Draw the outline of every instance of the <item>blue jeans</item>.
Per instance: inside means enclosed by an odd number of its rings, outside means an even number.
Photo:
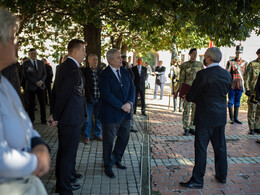
[[[94,130],[94,137],[97,138],[101,137],[102,133],[101,123],[99,119],[99,112],[100,106],[99,99],[94,99],[94,103],[92,104],[87,103],[87,109],[86,107],[88,117],[85,122],[84,125],[84,130],[85,138],[89,138],[91,137],[92,121],[92,116],[94,113],[94,120],[95,120],[93,128]]]
[[[242,94],[243,91],[238,89],[230,89],[229,93],[228,94],[228,99],[229,99],[228,103],[228,107],[233,107],[234,104],[234,107],[240,107],[240,102]]]

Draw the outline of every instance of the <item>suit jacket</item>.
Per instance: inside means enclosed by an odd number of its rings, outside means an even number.
[[[41,80],[43,83],[41,89],[45,89],[45,87],[44,83],[47,75],[46,72],[45,66],[43,62],[44,61],[37,60],[38,70],[37,70],[31,62],[31,60],[27,60],[29,61],[24,62],[23,66],[24,68],[24,72],[26,81],[25,90],[33,91],[37,90],[38,86],[36,84],[37,81]]]
[[[132,80],[127,70],[123,67],[120,68],[121,77],[123,85],[122,88],[119,81],[115,75],[109,65],[99,74],[99,86],[101,97],[100,96],[101,105],[100,120],[105,123],[115,123],[120,122],[123,118],[131,120],[131,115],[123,111],[121,108],[125,103],[129,102],[134,103],[135,95],[135,88]]]
[[[145,82],[147,75],[147,68],[142,66],[141,71],[141,76],[139,73],[138,67],[136,66],[135,65],[132,69],[134,76],[134,84],[136,88],[137,89],[141,91],[145,91]]]
[[[68,58],[67,60],[60,65],[56,73],[56,76],[52,92],[51,113],[54,119],[60,123],[58,124],[67,124],[74,125],[82,123],[86,114],[85,104],[84,91],[84,85],[85,81],[83,76],[78,66],[72,59]]]
[[[165,72],[166,68],[163,66],[158,66],[155,68],[155,72],[159,72],[157,73],[156,74],[156,79],[159,79],[160,81],[160,83],[165,83],[166,81]]]
[[[45,84],[51,84],[52,82],[53,74],[52,67],[50,65],[46,64],[45,65],[46,73],[46,77]]]
[[[18,69],[20,66],[20,65],[17,61],[17,63],[11,65],[7,67],[1,71],[2,75],[6,77],[15,89],[17,92],[20,97],[20,86],[21,86],[19,77],[18,72],[19,74]]]
[[[94,103],[94,86],[93,82],[94,82],[93,80],[92,71],[90,67],[84,67],[82,68],[81,69],[83,76],[84,74],[85,82],[85,92],[86,102],[92,104]],[[100,69],[97,69],[97,74],[98,76],[101,71]]]
[[[202,127],[215,127],[227,124],[226,123],[227,117],[227,107],[226,96],[230,89],[232,80],[229,72],[225,70],[219,66],[212,66],[214,67],[207,68],[203,70],[198,71],[195,79],[192,84],[192,86],[190,90],[186,96],[186,100],[190,102],[194,102],[196,105],[195,115],[194,122],[195,126]]]

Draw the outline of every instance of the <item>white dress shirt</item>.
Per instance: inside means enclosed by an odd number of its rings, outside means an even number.
[[[12,179],[29,175],[36,169],[38,161],[37,156],[27,151],[30,150],[31,145],[30,140],[34,137],[40,137],[40,135],[33,129],[31,121],[23,107],[20,98],[15,90],[7,79],[0,74],[0,183]],[[28,139],[25,138],[27,134]]]

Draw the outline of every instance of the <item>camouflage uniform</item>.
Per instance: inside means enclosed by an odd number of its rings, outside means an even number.
[[[256,60],[250,62],[246,70],[244,78],[245,82],[245,90],[248,91],[248,89],[251,93],[255,92],[255,88],[259,73],[260,73],[260,62],[257,58]],[[256,129],[259,130],[260,128],[259,124],[258,124],[260,117],[260,106],[259,104],[255,104],[250,102],[250,97],[248,97],[248,102],[247,100],[248,108],[248,113],[247,117],[248,119],[248,123],[249,129],[256,130]]]
[[[199,61],[187,61],[182,64],[180,68],[180,87],[182,83],[185,83],[189,85],[192,85],[193,81],[195,80],[196,74],[198,71],[203,69],[204,68],[202,63]],[[191,102],[184,102],[183,105],[183,110],[184,108],[182,119],[183,124],[183,128],[184,130],[191,129],[195,130],[195,127],[193,123],[194,121],[195,108],[195,104]],[[189,118],[190,110],[192,110],[191,115],[191,120],[189,125]]]
[[[172,69],[173,72],[172,77],[172,82],[171,86],[173,98],[174,108],[174,112],[176,112],[177,108],[177,98],[179,93],[180,87],[179,83],[180,73],[180,67],[179,65],[175,65]],[[182,98],[179,97],[179,112],[182,112],[182,105],[183,103]]]

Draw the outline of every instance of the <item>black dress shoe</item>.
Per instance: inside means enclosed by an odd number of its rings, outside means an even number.
[[[248,134],[253,135],[255,133],[254,130],[255,129],[250,129],[248,133]]]
[[[83,178],[83,175],[79,173],[72,173],[72,180],[74,176],[74,178],[76,178],[80,179]]]
[[[133,129],[131,129],[130,132],[135,132],[133,133],[139,132],[137,130]]]
[[[201,189],[203,188],[203,184],[196,183],[192,181],[187,181],[189,182],[180,182],[180,185],[184,187],[192,188]]]
[[[143,116],[147,116],[147,114],[143,113],[142,114]]]
[[[114,164],[116,165],[116,167],[120,169],[127,169],[127,167],[118,162]]]
[[[79,179],[74,177],[74,179],[70,179],[71,184],[75,184],[78,183]]]
[[[190,134],[195,135],[195,130],[194,129],[190,129],[189,132]]]
[[[215,175],[215,180],[216,178],[217,182],[224,184],[226,183],[226,179],[222,179],[216,176]]]
[[[189,129],[185,129],[184,132],[185,133],[182,135],[187,136],[189,135]]]
[[[242,122],[237,119],[234,119],[234,122],[238,124],[242,124]]]
[[[109,177],[111,178],[115,178],[115,176],[111,168],[106,168],[105,170],[105,174]]]
[[[77,189],[81,188],[81,185],[77,184],[73,184],[75,185],[72,185],[72,191],[79,190]]]

